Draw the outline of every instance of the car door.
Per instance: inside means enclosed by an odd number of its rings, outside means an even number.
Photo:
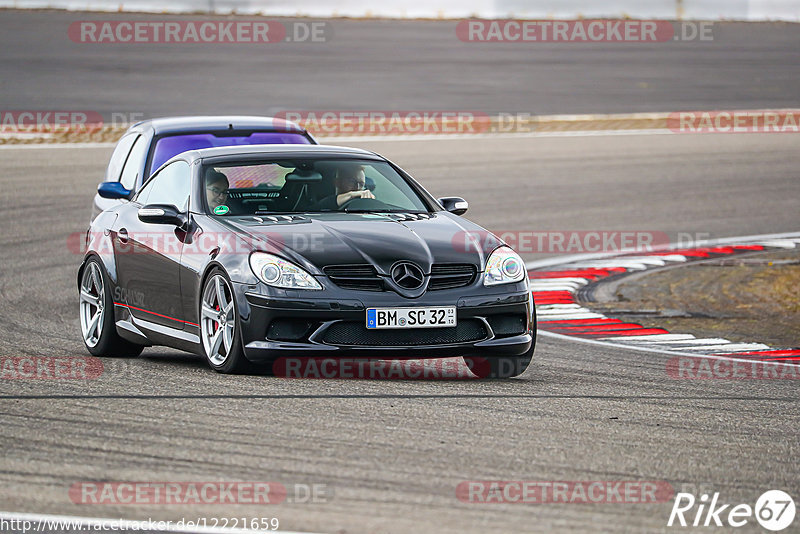
[[[127,300],[118,304],[128,307],[135,318],[171,328],[183,330],[185,318],[182,307],[179,275],[181,254],[185,238],[185,231],[172,224],[145,223],[138,218],[138,210],[147,204],[165,204],[173,206],[184,213],[188,212],[191,173],[188,163],[179,160],[168,165],[146,183],[133,202],[121,209],[112,229],[120,290],[118,294]]]

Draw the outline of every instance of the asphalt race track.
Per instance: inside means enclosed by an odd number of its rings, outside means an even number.
[[[72,42],[66,32],[73,21],[232,20],[220,17],[85,13],[0,11],[0,71],[11,74],[0,79],[4,108],[87,110],[101,112],[108,121],[111,113],[141,113],[145,118],[163,115],[240,113],[271,114],[286,110],[467,110],[491,113],[607,113],[723,109],[789,108],[797,106],[797,88],[800,81],[800,36],[794,23],[717,23],[713,28],[713,41],[650,43],[465,43],[456,38],[456,21],[331,20],[328,42],[257,44],[99,44]]]
[[[503,381],[403,380],[300,380],[215,374],[198,358],[169,350],[148,349],[136,360],[107,360],[103,374],[95,380],[0,380],[2,467],[0,471],[0,510],[133,519],[242,516],[280,518],[280,529],[319,532],[470,532],[664,530],[672,504],[468,504],[455,497],[458,483],[473,480],[608,480],[665,481],[676,489],[719,491],[727,502],[750,502],[773,487],[800,495],[797,383],[790,380],[673,380],[666,375],[664,355],[601,347],[540,336],[533,364],[521,378]],[[375,150],[403,165],[436,194],[462,194],[471,201],[470,217],[490,229],[549,230],[626,229],[709,234],[718,237],[785,231],[798,228],[800,141],[795,135],[629,135],[549,138],[541,137],[349,142]],[[86,228],[91,197],[111,148],[0,148],[2,166],[0,355],[83,356],[77,317],[76,269],[81,257],[67,246],[69,236]],[[69,500],[69,487],[82,481],[273,481],[286,486],[325,484],[326,502],[282,504],[272,506],[76,505]]]
[[[667,374],[665,355],[540,336],[531,366],[521,377],[509,380],[304,380],[216,374],[198,357],[166,349],[148,348],[139,358],[104,360],[103,374],[92,380],[0,380],[0,511],[128,519],[279,518],[281,530],[334,533],[624,531],[665,531],[673,499],[651,504],[474,504],[460,501],[455,490],[464,481],[638,481],[668,484],[676,491],[719,493],[723,502],[751,504],[768,489],[783,489],[800,502],[800,407],[797,380],[675,380]],[[455,38],[455,22],[333,20],[330,43],[281,43],[262,50],[251,45],[90,45],[68,41],[67,26],[79,20],[164,20],[171,16],[2,11],[0,17],[0,102],[3,110],[92,110],[104,115],[269,114],[285,110],[472,110],[490,113],[604,113],[715,109],[798,108],[800,37],[795,24],[717,24],[714,42],[635,44],[467,44]],[[461,195],[471,203],[467,217],[495,231],[650,231],[677,239],[708,239],[796,231],[800,226],[800,134],[608,134],[582,136],[527,135],[344,140],[339,143],[376,150],[410,172],[437,196]],[[0,146],[0,358],[88,356],[80,337],[76,274],[82,257],[75,244],[89,221],[91,200],[111,153],[111,146]],[[69,489],[84,481],[247,481],[280,483],[289,488],[321,488],[311,503],[300,497],[275,505],[74,504]],[[527,261],[550,257],[552,252],[521,251]]]

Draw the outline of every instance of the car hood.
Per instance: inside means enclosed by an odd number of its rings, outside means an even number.
[[[234,228],[240,236],[246,236],[253,240],[254,248],[272,252],[300,264],[313,273],[320,274],[324,267],[332,265],[356,265],[371,264],[380,274],[388,275],[396,262],[404,260],[416,263],[427,275],[433,263],[471,263],[481,272],[488,254],[502,242],[478,225],[447,212],[428,214],[379,214],[329,213],[286,216],[225,218],[224,222]]]

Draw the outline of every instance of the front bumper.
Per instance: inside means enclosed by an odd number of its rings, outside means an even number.
[[[489,292],[473,295],[462,295],[455,291],[430,292],[417,299],[409,300],[390,292],[351,292],[338,298],[325,292],[289,292],[276,296],[266,294],[264,288],[241,284],[234,284],[246,357],[253,362],[270,361],[282,356],[306,357],[383,358],[432,358],[456,356],[516,356],[525,354],[533,347],[536,327],[532,296],[525,283],[509,285],[503,293]],[[366,331],[366,308],[371,307],[454,306],[457,310],[458,329],[374,330]]]

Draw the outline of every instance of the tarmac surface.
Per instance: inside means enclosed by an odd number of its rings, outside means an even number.
[[[457,21],[404,21],[336,19],[325,21],[324,42],[287,42],[260,44],[83,43],[70,40],[69,24],[84,21],[157,21],[252,20],[256,17],[238,17],[151,14],[0,10],[0,92],[4,110],[80,110],[100,112],[108,122],[120,116],[139,118],[181,114],[272,114],[288,110],[458,110],[491,113],[570,114],[797,107],[797,88],[800,83],[800,32],[796,23],[714,23],[710,41],[627,42],[495,43],[462,42],[456,34]],[[293,21],[308,24],[313,20],[278,19],[291,29]]]
[[[665,373],[668,356],[592,345],[540,336],[533,362],[521,378],[509,380],[300,380],[215,374],[197,357],[165,349],[148,349],[136,360],[104,360],[104,373],[94,380],[0,380],[0,449],[0,510],[115,518],[278,517],[281,529],[317,532],[654,531],[665,529],[673,500],[652,504],[471,504],[456,498],[458,483],[479,480],[576,481],[666,481],[676,491],[719,491],[724,502],[753,504],[764,491],[777,488],[800,496],[800,468],[797,463],[800,411],[795,380],[674,380]],[[470,200],[469,217],[490,229],[547,230],[648,230],[718,237],[796,230],[800,156],[796,135],[627,135],[549,138],[539,137],[350,142],[380,152],[404,167],[436,195],[457,194]],[[85,356],[78,325],[76,271],[82,257],[67,246],[69,235],[85,230],[92,195],[110,153],[110,147],[0,148],[0,221],[3,268],[0,272],[0,356]],[[291,488],[324,485],[316,502],[292,502],[270,506],[128,505],[82,505],[71,502],[69,488],[82,481],[271,481]]]

